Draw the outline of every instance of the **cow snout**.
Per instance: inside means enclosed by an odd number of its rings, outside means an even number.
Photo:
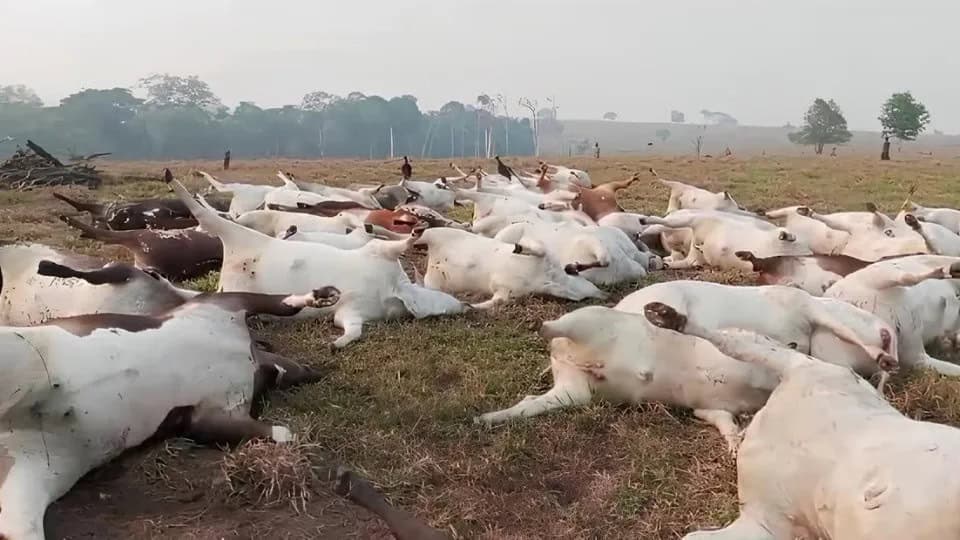
[[[885,352],[881,352],[876,358],[877,364],[880,369],[885,372],[892,372],[898,369],[899,365],[898,361],[891,355]]]
[[[541,203],[538,205],[538,209],[543,210],[547,210],[548,208],[546,204],[545,203]]]

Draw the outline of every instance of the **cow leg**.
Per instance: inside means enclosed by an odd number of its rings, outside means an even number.
[[[220,409],[206,408],[196,408],[191,412],[185,431],[184,436],[202,444],[222,444],[235,445],[250,439],[269,439],[280,443],[294,441],[294,435],[289,429],[283,426],[268,424],[254,419],[245,414],[239,415],[233,415]]]
[[[933,370],[940,374],[953,377],[960,377],[960,365],[934,358],[925,353],[924,353],[921,359],[920,366]]]
[[[364,319],[352,311],[342,310],[337,312],[334,318],[335,325],[343,329],[343,334],[333,342],[333,346],[338,349],[346,346],[360,338],[362,335]]]
[[[499,304],[507,301],[510,295],[507,291],[501,290],[497,290],[489,300],[471,305],[472,309],[482,310],[486,310],[494,307]]]
[[[729,411],[721,410],[696,409],[693,414],[698,418],[714,426],[720,433],[727,443],[729,452],[732,456],[736,456],[737,450],[741,441],[741,433],[733,415]]]
[[[955,263],[947,267],[936,268],[927,272],[914,274],[896,271],[879,276],[875,276],[866,283],[871,286],[877,289],[884,289],[899,286],[910,286],[918,284],[929,279],[949,279],[953,277],[960,277],[960,263]]]
[[[664,261],[667,268],[670,269],[684,269],[697,268],[702,266],[702,252],[700,247],[691,244],[690,250],[689,251],[684,259],[679,261],[672,260],[668,261]]]
[[[398,540],[444,540],[449,538],[446,534],[425,524],[409,513],[389,504],[368,480],[347,469],[340,467],[337,471],[337,484],[334,491],[338,494],[365,508],[383,519]]]
[[[271,388],[284,389],[303,384],[318,382],[325,377],[326,373],[309,367],[305,367],[294,361],[274,353],[257,349],[253,349],[253,357],[259,366],[257,377],[255,396],[261,395],[261,391]]]
[[[574,365],[563,363],[551,360],[554,379],[554,385],[547,393],[537,396],[528,396],[512,407],[503,410],[487,413],[475,418],[475,423],[482,423],[488,426],[505,422],[515,418],[530,417],[570,406],[586,405],[590,402],[592,395],[589,382],[588,374]]]
[[[62,455],[51,456],[56,461],[51,466],[44,457],[42,441],[37,440],[32,453],[25,454],[19,451],[16,455],[9,455],[7,449],[0,445],[0,538],[12,540],[41,540],[45,538],[43,523],[44,514],[51,502],[63,494],[85,473],[89,470],[78,456]],[[68,454],[74,450],[69,445],[57,449]]]
[[[765,527],[754,520],[741,514],[739,518],[725,528],[712,531],[699,531],[691,533],[683,537],[683,540],[774,540],[777,538]]]

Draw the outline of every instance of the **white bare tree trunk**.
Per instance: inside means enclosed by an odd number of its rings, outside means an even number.
[[[394,151],[394,136],[393,127],[391,126],[389,130],[390,143],[390,147],[389,154],[390,159],[394,159],[395,156]]]

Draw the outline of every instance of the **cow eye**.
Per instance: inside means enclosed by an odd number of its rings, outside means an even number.
[[[885,231],[884,229],[884,234],[889,237],[894,237],[895,235],[892,229],[886,229]]]

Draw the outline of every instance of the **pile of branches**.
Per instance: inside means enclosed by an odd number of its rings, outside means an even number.
[[[23,191],[46,186],[80,185],[93,189],[99,188],[102,180],[98,171],[89,161],[104,154],[95,154],[81,159],[72,163],[64,164],[37,144],[28,140],[25,148],[18,148],[11,158],[0,164],[0,189],[7,189]]]

